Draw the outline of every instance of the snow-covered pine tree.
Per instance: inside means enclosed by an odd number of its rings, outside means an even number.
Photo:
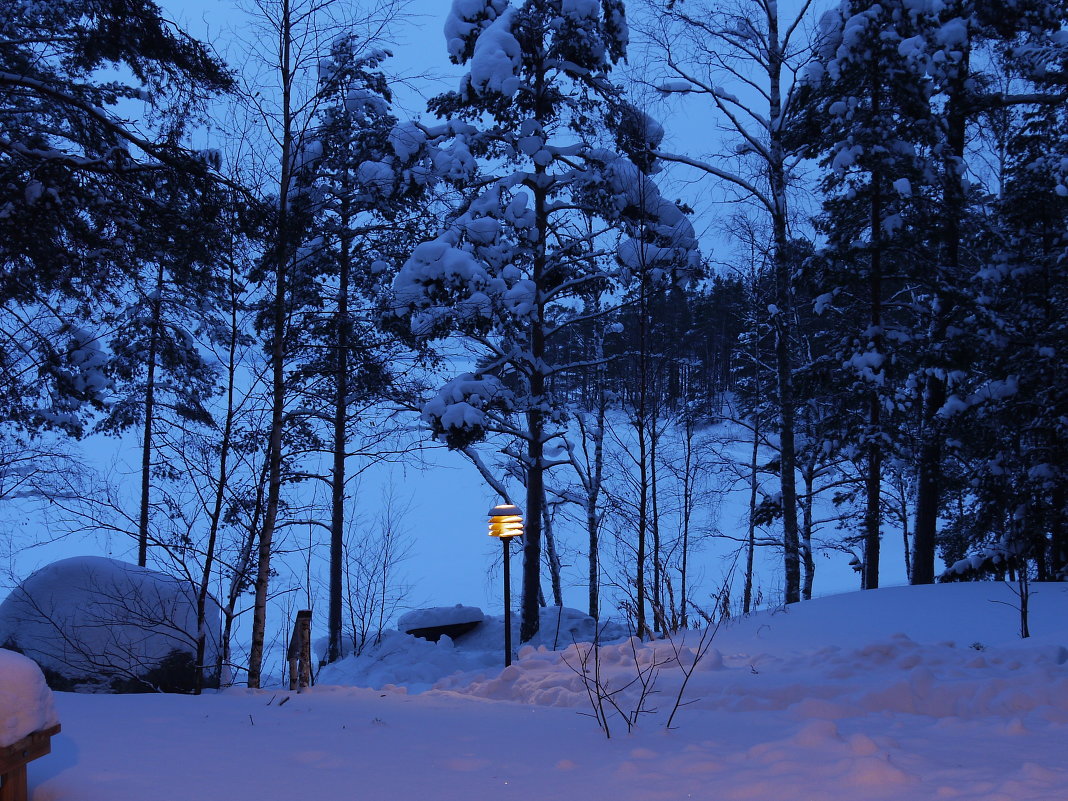
[[[295,315],[314,294],[305,273],[303,246],[310,238],[304,227],[308,220],[302,171],[322,156],[315,134],[316,114],[328,100],[320,93],[319,66],[341,33],[357,38],[368,50],[382,39],[400,9],[400,0],[386,0],[365,6],[326,0],[256,0],[250,7],[252,26],[259,35],[251,43],[250,72],[243,77],[243,99],[263,138],[254,163],[275,165],[257,174],[255,190],[265,214],[261,262],[253,277],[265,288],[257,328],[263,337],[269,368],[271,418],[266,438],[268,460],[267,485],[256,557],[256,580],[248,684],[257,688],[261,680],[270,567],[274,537],[284,511],[283,484],[293,473],[294,456],[314,443],[317,435],[305,415],[292,415],[294,354],[299,348],[301,334]],[[260,66],[260,75],[253,74],[254,64]],[[272,91],[261,91],[264,85],[272,86]]]
[[[100,408],[108,387],[101,315],[123,309],[126,291],[143,263],[156,257],[155,248],[168,248],[166,229],[182,204],[196,215],[198,202],[214,193],[207,159],[183,146],[184,131],[206,96],[230,88],[231,78],[205,47],[171,25],[152,0],[67,0],[39,5],[3,0],[0,4],[0,322],[1,422],[28,432],[49,427],[80,435],[92,407]]]
[[[694,234],[684,214],[662,196],[637,163],[599,146],[607,129],[648,169],[642,156],[658,143],[661,132],[652,120],[624,103],[606,76],[624,54],[628,32],[620,0],[455,0],[444,28],[452,60],[469,67],[459,90],[434,99],[430,106],[448,122],[423,132],[440,148],[435,163],[440,174],[467,188],[469,197],[437,237],[416,247],[394,283],[395,311],[418,337],[433,339],[459,332],[479,351],[477,368],[448,382],[424,408],[423,416],[435,433],[453,447],[462,447],[496,430],[522,440],[526,490],[521,641],[528,641],[537,631],[545,471],[565,459],[562,447],[551,441],[562,436],[564,411],[548,385],[552,376],[590,366],[590,360],[556,365],[547,360],[549,341],[583,318],[582,297],[618,279],[610,232],[628,226],[645,239],[625,241],[616,253],[625,270],[641,259],[659,265],[663,274],[692,267],[696,260]],[[578,211],[600,221],[592,230],[580,224]]]
[[[303,164],[296,178],[301,190],[294,205],[305,237],[298,260],[301,287],[301,329],[297,373],[305,407],[330,423],[323,450],[330,452],[330,540],[327,663],[341,657],[345,521],[346,464],[360,430],[367,408],[383,398],[400,358],[397,339],[386,336],[375,324],[379,301],[391,278],[387,268],[414,246],[421,197],[433,177],[428,150],[397,143],[403,132],[390,108],[391,96],[386,75],[379,68],[390,53],[375,47],[361,51],[359,39],[340,35],[321,67],[320,108],[307,146],[318,155]],[[367,453],[376,444],[365,440],[357,450]]]
[[[933,83],[939,130],[935,149],[937,172],[936,256],[917,297],[926,322],[926,332],[915,352],[917,362],[908,381],[919,392],[922,427],[917,454],[918,470],[916,524],[912,583],[933,582],[937,524],[945,500],[947,445],[957,443],[951,432],[955,416],[969,407],[968,399],[977,387],[973,366],[975,337],[968,333],[974,318],[977,285],[969,281],[983,266],[983,240],[990,222],[980,219],[982,191],[970,170],[978,155],[969,144],[972,133],[991,109],[1016,109],[1020,111],[1063,105],[1068,98],[1055,64],[1064,63],[1060,27],[1065,17],[1063,1],[1027,0],[1005,7],[964,0],[935,4],[937,16],[926,57],[928,74]],[[999,52],[1010,58],[1011,69],[1024,84],[1023,88],[995,80]]]
[[[961,441],[961,459],[967,463],[965,496],[958,509],[946,513],[955,541],[943,550],[952,560],[977,555],[961,564],[1003,572],[1007,566],[1040,580],[1068,579],[1068,495],[1065,491],[1068,443],[1068,329],[1065,322],[1068,305],[1068,110],[1068,32],[1064,31],[1065,4],[1054,3],[1032,11],[1024,26],[1012,24],[1018,32],[1004,45],[990,69],[1000,68],[1010,79],[993,83],[1010,89],[1016,102],[990,108],[1002,122],[1000,174],[995,176],[1000,192],[992,206],[991,223],[981,242],[983,258],[974,279],[977,291],[968,331],[981,345],[968,393],[958,396],[950,434]]]
[[[842,428],[838,440],[850,443],[856,461],[863,461],[863,588],[879,587],[882,467],[897,427],[886,422],[895,405],[892,369],[895,348],[908,340],[908,326],[899,313],[887,315],[884,309],[889,299],[897,310],[904,277],[926,267],[916,255],[930,205],[923,200],[933,175],[928,162],[935,127],[930,97],[933,86],[927,75],[928,38],[935,18],[933,9],[913,2],[850,0],[822,17],[819,53],[807,70],[802,97],[805,153],[821,160],[825,196],[820,226],[827,237],[821,292],[815,303],[830,337],[836,341],[839,368],[834,370]]]

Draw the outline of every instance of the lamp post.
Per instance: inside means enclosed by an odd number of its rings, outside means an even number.
[[[505,666],[511,666],[511,620],[510,597],[510,552],[509,543],[510,539],[523,534],[523,522],[521,510],[513,505],[498,505],[489,511],[489,536],[499,538],[503,546],[504,588]]]

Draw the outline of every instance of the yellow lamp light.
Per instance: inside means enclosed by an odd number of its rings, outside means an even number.
[[[523,535],[523,519],[519,508],[512,505],[499,505],[489,511],[489,536],[503,538],[519,536]]]

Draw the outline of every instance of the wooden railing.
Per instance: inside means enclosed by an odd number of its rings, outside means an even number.
[[[27,763],[50,753],[50,741],[52,736],[60,731],[60,724],[33,732],[15,743],[0,748],[0,801],[28,801],[27,771]]]

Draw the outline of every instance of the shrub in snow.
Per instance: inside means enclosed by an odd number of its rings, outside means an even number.
[[[0,748],[11,745],[33,732],[50,727],[58,722],[51,693],[40,669],[32,660],[12,651],[0,649]]]
[[[196,642],[196,595],[193,586],[165,574],[104,557],[74,557],[53,563],[28,576],[0,606],[0,645],[25,654],[39,664],[53,689],[126,692],[191,690],[194,686]],[[207,616],[208,640],[207,665],[214,664],[218,609],[210,605]]]

